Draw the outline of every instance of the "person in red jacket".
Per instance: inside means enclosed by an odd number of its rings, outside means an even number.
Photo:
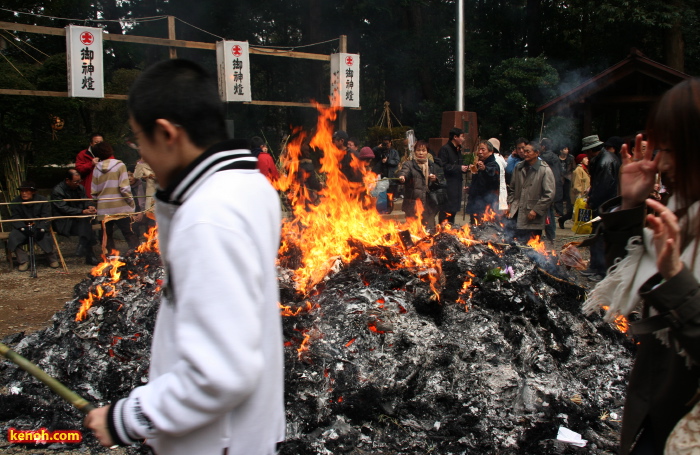
[[[80,174],[84,185],[87,198],[91,198],[91,185],[93,169],[100,160],[93,154],[92,149],[95,145],[104,141],[102,133],[92,133],[89,138],[90,140],[88,148],[79,152],[76,157],[75,164],[75,168]]]
[[[279,177],[279,173],[274,161],[274,160],[268,150],[267,144],[259,137],[255,136],[251,140],[253,154],[257,154],[258,163],[257,167],[263,175],[267,177],[270,182],[276,181]]]

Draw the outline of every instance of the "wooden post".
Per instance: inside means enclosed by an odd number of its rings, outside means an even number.
[[[347,111],[344,109],[339,112],[338,120],[339,118],[339,129],[347,132]],[[340,40],[339,53],[347,53],[347,35],[340,35]],[[341,97],[341,94],[337,95]]]
[[[168,39],[172,40],[176,40],[175,23],[175,16],[167,16],[168,26]],[[169,47],[169,55],[170,59],[177,59],[177,51],[175,47]]]

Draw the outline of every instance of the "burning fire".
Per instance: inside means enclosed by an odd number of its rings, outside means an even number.
[[[103,298],[112,297],[117,296],[116,283],[120,281],[122,273],[122,267],[127,264],[121,260],[119,251],[113,249],[110,256],[106,258],[103,256],[103,262],[94,267],[90,272],[93,277],[105,277],[106,279],[92,288],[86,298],[80,300],[81,307],[76,315],[76,321],[81,321],[85,319],[88,311],[95,302]],[[135,249],[136,253],[153,252],[159,252],[158,246],[157,227],[153,225],[148,232],[144,233],[145,241]],[[127,275],[128,279],[137,278],[130,270]]]
[[[376,175],[363,167],[361,162],[352,156],[351,167],[362,173],[365,185],[349,181],[341,171],[341,165],[345,152],[336,148],[332,141],[333,123],[339,110],[337,106],[326,108],[317,105],[319,115],[315,135],[309,139],[302,130],[295,130],[296,137],[289,144],[282,161],[286,172],[275,184],[276,188],[286,194],[293,208],[293,215],[284,221],[282,229],[282,244],[279,251],[281,257],[298,254],[300,266],[296,268],[294,278],[297,290],[307,296],[318,285],[338,263],[347,264],[360,254],[360,247],[387,248],[394,260],[386,260],[389,267],[414,269],[424,280],[430,283],[435,299],[439,301],[439,290],[442,273],[440,262],[431,255],[432,239],[423,227],[421,217],[404,223],[385,219],[375,210],[369,192],[376,184]],[[326,176],[325,186],[315,199],[299,180],[300,161],[306,143],[310,148],[322,150],[320,172]],[[457,232],[446,225],[440,228],[455,233],[465,243],[472,242],[468,226]],[[419,203],[417,210],[421,215],[422,209]],[[413,244],[420,240],[420,245]]]
[[[613,323],[618,330],[623,333],[627,333],[629,329],[629,321],[622,315],[618,315],[613,322]],[[607,305],[601,308],[606,311],[610,308]]]
[[[527,243],[527,246],[529,246],[542,255],[545,256],[549,255],[546,248],[545,244],[541,240],[540,236],[536,235],[537,236],[533,236]]]

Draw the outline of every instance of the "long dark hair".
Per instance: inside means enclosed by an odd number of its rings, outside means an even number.
[[[651,114],[648,121],[647,130],[650,146],[656,148],[663,147],[674,154],[676,165],[674,171],[674,177],[672,187],[674,196],[677,201],[676,214],[681,215],[687,213],[688,208],[695,202],[700,200],[700,179],[698,175],[700,164],[700,78],[690,78],[678,84],[665,93]],[[690,220],[684,233],[684,244],[693,237],[700,240],[700,223],[696,220]]]

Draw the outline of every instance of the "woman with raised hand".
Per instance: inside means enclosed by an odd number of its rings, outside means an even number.
[[[606,257],[610,265],[617,260],[604,280],[599,283],[583,308],[590,313],[600,306],[609,306],[605,319],[610,321],[621,315],[626,316],[639,311],[642,319],[631,324],[630,332],[637,342],[637,353],[629,380],[622,426],[620,454],[662,454],[669,434],[682,417],[690,412],[698,398],[700,379],[700,267],[698,261],[700,230],[698,219],[700,207],[700,180],[697,176],[700,158],[700,79],[693,78],[682,82],[667,92],[649,117],[648,130],[649,147],[644,152],[641,146],[642,136],[638,135],[633,153],[629,154],[627,145],[622,147],[621,196],[602,204],[601,213],[605,227]],[[648,198],[653,189],[657,174],[663,175],[673,194],[667,206]]]

